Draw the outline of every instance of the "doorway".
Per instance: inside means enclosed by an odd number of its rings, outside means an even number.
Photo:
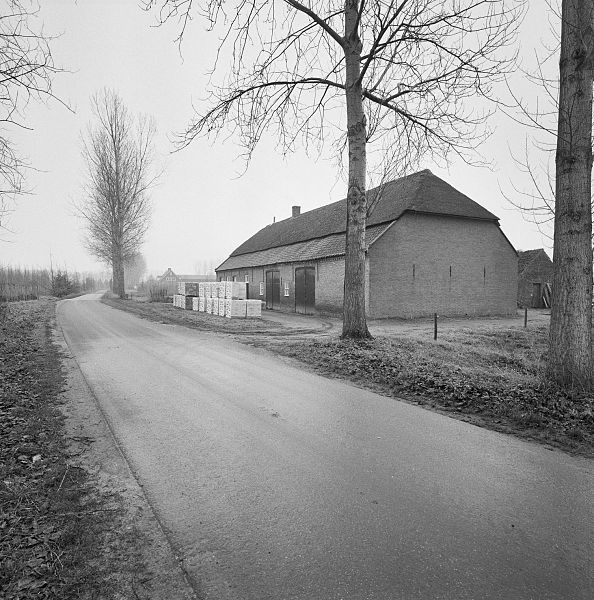
[[[272,310],[280,308],[280,271],[266,271],[266,309],[270,309]]]
[[[532,308],[542,308],[542,304],[541,283],[532,283]]]
[[[315,313],[315,267],[304,267],[295,269],[295,309],[297,313],[311,315]]]

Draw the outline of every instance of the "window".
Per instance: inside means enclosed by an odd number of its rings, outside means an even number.
[[[289,283],[290,282],[286,281],[284,283],[284,296],[287,297],[289,296]]]
[[[249,283],[249,275],[245,275],[244,278],[245,283]]]
[[[262,296],[264,295],[264,282],[262,281],[260,282],[259,291],[259,295]]]
[[[233,282],[236,282],[237,278],[236,276],[233,276],[232,279]]]

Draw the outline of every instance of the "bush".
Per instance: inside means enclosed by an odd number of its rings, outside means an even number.
[[[80,292],[80,285],[75,281],[70,278],[67,272],[58,271],[52,281],[52,295],[59,298],[62,298],[71,294],[75,294]]]

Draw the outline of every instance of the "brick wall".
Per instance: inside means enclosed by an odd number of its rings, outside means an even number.
[[[369,250],[369,313],[372,318],[395,317],[411,318],[436,313],[444,316],[467,315],[512,314],[516,311],[517,277],[517,255],[495,223],[481,221],[405,213]]]
[[[265,300],[265,280],[266,272],[270,270],[278,270],[281,282],[280,299],[280,311],[295,312],[295,269],[308,266],[316,268],[315,286],[316,312],[335,314],[342,312],[343,304],[344,258],[340,257],[335,259],[328,259],[287,264],[270,265],[262,267],[224,271],[217,272],[217,280],[232,280],[235,276],[237,281],[245,281],[246,275],[249,283],[249,298]],[[260,282],[264,282],[263,290],[264,294],[260,296]],[[288,295],[285,297],[285,283],[288,283]]]
[[[524,307],[543,307],[542,295],[546,283],[552,284],[553,268],[553,263],[543,250],[530,263],[518,277],[518,303]],[[541,285],[541,298],[533,298],[534,282]]]
[[[316,311],[322,313],[342,313],[344,294],[344,276],[345,262],[343,257],[321,260],[317,262],[316,283]]]
[[[285,263],[267,266],[224,271],[217,271],[217,280],[232,280],[235,276],[237,281],[246,281],[246,277],[249,284],[249,297],[252,299],[266,300],[266,288],[265,284],[267,271],[279,271],[280,281],[280,310],[288,312],[295,312],[295,269],[300,267],[309,266],[316,266],[316,261],[291,263]],[[261,281],[263,284],[262,288],[263,294],[260,296],[260,285]],[[316,276],[316,295],[318,285]]]

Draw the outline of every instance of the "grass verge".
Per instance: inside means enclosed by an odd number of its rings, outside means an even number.
[[[201,312],[179,309],[168,303],[158,303],[138,302],[134,300],[122,300],[106,293],[100,300],[105,304],[153,321],[178,324],[200,330],[221,333],[241,334],[248,333],[256,334],[260,333],[269,334],[282,333],[284,329],[280,324],[255,318],[237,319],[229,319]]]
[[[1,597],[7,600],[97,598],[118,598],[118,584],[112,573],[122,571],[117,549],[137,534],[133,531],[114,533],[123,510],[116,496],[98,493],[85,470],[72,464],[64,431],[64,419],[59,409],[60,395],[64,383],[59,354],[51,339],[51,329],[55,308],[54,299],[45,298],[40,300],[13,303],[0,322],[0,581]],[[126,558],[126,568],[134,569],[137,565],[132,551]],[[106,544],[112,544],[111,552],[106,556]]]
[[[272,339],[257,343],[277,353],[299,360],[323,375],[342,378],[385,395],[405,399],[427,407],[439,410],[479,425],[547,443],[571,452],[594,456],[594,398],[586,393],[561,389],[546,381],[543,373],[548,331],[545,326],[534,329],[507,328],[476,331],[462,327],[442,335],[439,342],[426,341],[397,335],[362,342],[344,341],[336,339],[290,340],[281,344]]]

